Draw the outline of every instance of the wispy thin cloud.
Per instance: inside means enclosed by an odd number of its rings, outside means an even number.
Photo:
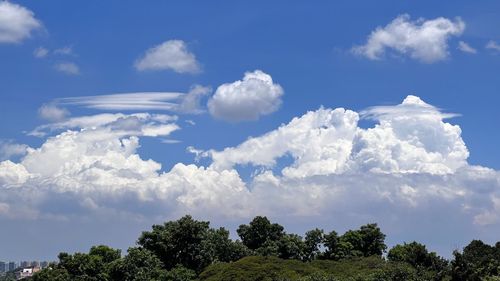
[[[145,92],[123,93],[103,95],[72,97],[58,99],[53,102],[56,104],[70,106],[72,105],[87,108],[102,110],[111,110],[115,111],[124,110],[151,110],[168,111],[194,114],[203,112],[199,104],[201,97],[209,93],[211,88],[199,86],[194,86],[188,93],[176,92]]]
[[[459,41],[458,48],[460,51],[471,54],[477,54],[477,50],[471,46],[467,43],[463,41]]]
[[[499,52],[500,52],[500,44],[499,44],[496,42],[492,40],[491,40],[486,44],[485,48],[488,49],[493,50]]]
[[[43,58],[47,56],[49,52],[49,50],[43,47],[38,47],[38,48],[34,50],[33,55],[37,58]]]

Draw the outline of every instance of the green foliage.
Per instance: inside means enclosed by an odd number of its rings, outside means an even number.
[[[384,253],[387,248],[384,242],[385,240],[385,234],[383,234],[375,222],[374,224],[369,224],[362,226],[358,232],[360,233],[362,241],[359,249],[355,247],[355,249],[361,251],[364,256],[366,257],[374,255],[380,256]]]
[[[377,224],[368,224],[363,226],[358,230],[350,230],[339,237],[336,231],[332,231],[324,236],[324,245],[326,250],[322,258],[336,260],[355,257],[381,256],[387,247],[384,242],[385,238],[385,234],[383,234]]]
[[[191,216],[185,216],[178,220],[167,222],[162,225],[153,225],[152,231],[143,232],[138,241],[139,245],[153,252],[163,263],[166,269],[169,270],[173,268],[178,264],[185,266],[185,267],[199,271],[211,263],[210,251],[206,249],[204,241],[207,239],[209,230],[209,222],[193,220]]]
[[[211,263],[220,261],[224,262],[237,260],[249,253],[248,249],[238,242],[233,242],[229,237],[229,233],[226,229],[220,228],[216,230],[209,227],[209,222],[193,220],[191,216],[185,216],[176,221],[167,222],[163,225],[154,225],[152,231],[143,232],[141,236],[138,240],[138,244],[154,253],[163,263],[165,268],[169,270],[179,265],[199,272]]]
[[[376,256],[368,257],[363,257],[339,261],[321,260],[310,262],[301,262],[293,260],[286,260],[273,257],[258,257],[257,256],[244,258],[236,262],[211,265],[199,275],[199,281],[227,281],[231,280],[250,281],[264,280],[289,281],[400,281],[404,280],[413,281],[419,281],[430,280],[426,274],[418,271],[410,265],[403,263],[388,263],[382,259]]]
[[[221,263],[212,265],[200,274],[199,279],[209,281],[229,281],[238,280],[243,281],[270,280],[277,280],[286,278],[290,280],[295,280],[302,276],[306,276],[316,272],[318,272],[318,270],[308,265],[309,264],[294,260],[285,260],[270,256],[266,257],[256,256],[251,257],[246,257],[238,261],[231,263]]]
[[[76,253],[72,255],[65,253],[60,253],[58,257],[59,259],[59,263],[43,270],[34,275],[33,280],[40,281],[58,280],[62,281],[69,280],[79,280],[94,281],[111,280],[109,274],[110,264],[115,261],[120,259],[121,251],[103,245],[91,247],[89,254],[83,253]]]
[[[35,281],[68,281],[72,280],[67,270],[60,268],[48,268],[39,272],[33,276],[32,280]]]
[[[304,260],[310,261],[315,259],[320,255],[321,251],[320,252],[320,247],[323,243],[325,239],[324,235],[324,231],[316,228],[307,232],[306,232],[305,236],[304,247]]]
[[[163,264],[152,252],[146,249],[136,247],[134,248],[128,248],[128,254],[122,259],[112,261],[114,262],[110,265],[109,272],[110,280],[121,281],[136,281],[159,280],[168,272],[162,268]]]
[[[438,256],[435,252],[430,252],[426,249],[425,245],[418,243],[414,241],[408,244],[398,245],[394,246],[388,253],[387,257],[389,261],[393,261],[404,262],[409,264],[416,268],[424,268],[427,270],[432,270],[442,275],[447,268],[448,262],[444,259]]]
[[[203,247],[209,254],[211,262],[226,262],[235,261],[240,259],[246,256],[251,255],[252,252],[244,245],[239,241],[232,241],[229,237],[229,231],[223,228],[217,229],[211,229],[208,231],[206,239],[203,242]]]
[[[240,225],[237,232],[241,239],[244,245],[253,250],[263,247],[266,242],[277,242],[285,234],[283,226],[275,223],[271,223],[267,218],[268,217],[257,216],[247,225]]]
[[[463,253],[456,251],[454,253],[454,259],[451,264],[452,266],[452,280],[469,280],[473,281],[488,280],[495,280],[500,274],[500,242],[497,242],[495,246],[488,245],[479,240],[472,240],[470,244],[463,249]]]
[[[191,281],[196,279],[197,275],[195,271],[186,268],[181,266],[176,266],[171,270],[164,275],[165,277],[161,280],[170,281]]]
[[[237,230],[242,242],[230,239],[229,231],[223,228],[213,229],[208,222],[195,220],[188,215],[176,221],[166,222],[162,225],[154,225],[151,231],[144,231],[138,240],[138,246],[129,248],[126,256],[121,257],[121,251],[102,245],[92,247],[88,253],[59,253],[59,263],[53,264],[37,273],[30,279],[36,281],[174,281],[248,280],[271,281],[428,281],[450,280],[463,281],[500,281],[500,241],[494,247],[475,239],[461,252],[455,251],[451,267],[446,260],[427,250],[425,245],[414,242],[394,246],[388,253],[386,261],[382,256],[386,249],[385,236],[376,224],[367,224],[356,230],[350,230],[339,236],[334,230],[326,234],[320,228],[306,232],[304,240],[300,235],[286,233],[281,225],[271,222],[265,217],[256,217],[247,225],[241,225]],[[0,280],[14,280],[12,272]]]
[[[305,243],[299,235],[293,234],[284,234],[277,243],[278,257],[285,259],[295,259],[299,260],[304,258],[305,254],[304,255],[305,249]]]
[[[107,263],[113,262],[115,260],[119,259],[121,256],[121,250],[117,249],[113,249],[107,246],[103,245],[98,245],[100,246],[92,246],[89,252],[89,255],[94,256],[98,256],[102,258],[102,262]]]

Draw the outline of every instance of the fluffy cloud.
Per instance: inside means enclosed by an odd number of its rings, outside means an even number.
[[[322,109],[307,113],[299,118],[295,118],[288,124],[260,137],[252,138],[233,148],[227,148],[222,151],[208,151],[213,161],[212,166],[217,169],[227,169],[239,164],[251,164],[256,166],[273,167],[279,158],[287,155],[293,158],[295,162],[281,171],[286,177],[304,177],[351,172],[416,173],[444,174],[453,172],[465,165],[469,152],[460,136],[461,132],[460,127],[443,122],[442,119],[453,115],[441,113],[438,109],[424,102],[419,97],[409,96],[398,106],[374,107],[362,112],[364,117],[377,119],[379,123],[374,128],[366,129],[358,128],[357,124],[359,117],[358,113],[342,109]]]
[[[70,115],[69,111],[63,108],[61,108],[54,104],[44,104],[39,108],[38,113],[40,117],[41,118],[45,120],[53,122],[58,121],[60,121],[64,119],[68,116]]]
[[[190,147],[189,151],[200,157],[211,158],[210,166],[178,163],[170,169],[163,169],[159,162],[139,156],[139,138],[147,136],[167,136],[178,127],[168,117],[140,113],[131,115],[115,114],[71,118],[44,128],[50,132],[63,131],[49,138],[38,148],[32,149],[18,162],[0,161],[0,202],[3,207],[0,216],[10,217],[17,213],[27,217],[55,219],[87,217],[122,217],[138,219],[175,217],[186,213],[219,222],[242,222],[255,215],[262,214],[293,224],[300,229],[315,226],[347,228],[376,220],[392,239],[415,239],[428,243],[433,249],[450,252],[449,239],[453,236],[453,245],[466,243],[470,238],[495,239],[483,233],[498,233],[500,229],[500,172],[488,168],[469,165],[467,161],[469,153],[461,137],[461,128],[445,121],[455,114],[448,114],[414,96],[408,96],[400,105],[373,107],[359,113],[341,108],[334,109],[324,108],[309,112],[261,136],[252,138],[236,146],[219,150],[203,151]],[[370,128],[361,128],[358,124],[359,118],[372,118],[377,124]],[[249,177],[243,175],[240,166],[245,166],[252,172]]]
[[[196,59],[195,55],[190,52],[189,51],[184,41],[180,40],[170,40],[147,50],[145,54],[135,62],[135,67],[138,71],[153,70],[172,70],[179,73],[196,73],[201,71],[200,66]]]
[[[9,159],[13,156],[15,156],[24,155],[26,152],[28,147],[27,145],[14,143],[11,141],[4,141],[0,140],[0,160],[4,160]]]
[[[33,12],[26,8],[8,1],[0,1],[0,43],[19,43],[23,40],[30,37],[32,32],[42,26],[41,22],[36,19]]]
[[[409,15],[400,15],[385,27],[379,27],[371,33],[365,45],[354,47],[353,52],[373,60],[381,59],[385,54],[387,49],[391,49],[397,53],[410,56],[412,58],[427,63],[431,63],[445,59],[448,55],[448,46],[447,41],[452,36],[457,36],[461,35],[465,28],[465,23],[459,18],[454,21],[442,17],[430,20],[419,19],[415,21],[410,21]]]
[[[255,166],[272,167],[282,157],[289,155],[295,160],[293,164],[287,167],[282,171],[284,175],[291,177],[302,177],[341,172],[345,166],[352,148],[352,141],[357,129],[358,114],[352,111],[341,109],[322,109],[307,113],[299,118],[294,118],[290,123],[262,136],[249,139],[236,147],[227,148],[222,151],[208,151],[213,161],[211,167],[218,170],[229,169],[238,164],[242,165],[251,164]]]
[[[232,83],[224,84],[218,87],[215,93],[208,102],[208,108],[211,115],[219,119],[231,122],[247,121],[252,120],[257,120],[260,116],[269,114],[277,110],[281,104],[281,98],[283,94],[283,90],[280,84],[274,84],[271,76],[259,70],[245,73],[243,80],[239,80]]]
[[[470,46],[470,45],[463,41],[459,41],[458,49],[462,51],[463,52],[473,54],[477,54],[477,50],[474,48]]]
[[[60,62],[62,63],[58,63],[54,66],[56,70],[69,75],[79,75],[80,73],[80,71],[79,66],[72,62]]]

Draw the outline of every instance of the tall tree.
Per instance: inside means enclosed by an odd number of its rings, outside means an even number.
[[[283,226],[275,223],[271,223],[267,217],[257,216],[247,225],[240,225],[237,232],[245,246],[252,250],[255,250],[263,246],[268,241],[272,242],[276,242],[285,235]]]
[[[177,265],[181,265],[187,268],[199,271],[212,262],[211,252],[207,248],[205,241],[209,238],[209,222],[203,221],[196,221],[190,216],[185,216],[176,221],[171,221],[167,222],[162,225],[153,225],[152,231],[144,231],[138,240],[138,244],[155,254],[163,263],[166,269],[169,270],[173,268]]]

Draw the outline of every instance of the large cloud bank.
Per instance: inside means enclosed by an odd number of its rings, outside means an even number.
[[[359,113],[341,108],[334,109],[324,108],[309,112],[261,136],[251,138],[235,147],[201,152],[212,163],[206,166],[178,163],[169,171],[162,170],[160,163],[150,159],[143,159],[138,152],[140,137],[166,136],[178,128],[173,117],[147,114],[114,114],[89,117],[77,117],[39,129],[51,132],[63,131],[49,138],[38,148],[29,148],[26,155],[17,163],[7,160],[0,163],[0,216],[11,218],[49,218],[66,219],[83,215],[122,214],[140,219],[148,217],[173,217],[187,212],[212,220],[245,220],[254,215],[263,214],[276,218],[315,221],[343,221],[348,225],[378,221],[391,233],[403,232],[408,235],[422,230],[422,225],[430,225],[429,231],[452,234],[458,232],[466,239],[470,239],[485,227],[500,231],[500,174],[496,170],[467,164],[469,153],[461,137],[461,128],[446,121],[454,114],[446,114],[415,96],[409,96],[400,104],[395,106],[373,107]],[[378,121],[372,128],[361,128],[358,124],[359,118],[370,118]],[[240,168],[244,166],[253,171],[248,179],[241,175]],[[60,209],[50,208],[62,202],[68,207]]]

